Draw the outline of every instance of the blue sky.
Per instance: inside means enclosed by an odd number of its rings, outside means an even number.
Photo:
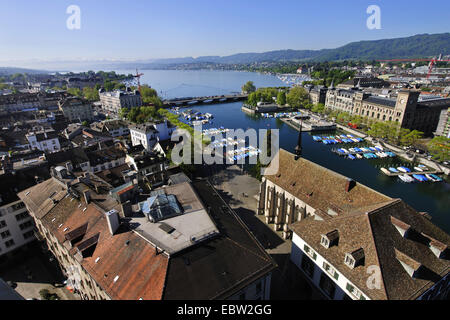
[[[337,47],[353,41],[401,37],[422,33],[441,33],[450,31],[450,1],[386,0],[382,1],[350,0],[333,1],[329,0],[308,1],[300,0],[148,0],[26,0],[0,0],[0,66],[10,61],[37,59],[47,60],[58,59],[142,59],[213,55],[226,55],[242,52],[259,52],[282,49],[316,49]],[[370,30],[366,27],[367,7],[373,3],[381,7],[381,30]],[[65,22],[69,16],[66,12],[67,7],[74,4],[81,8],[81,30],[68,30]]]

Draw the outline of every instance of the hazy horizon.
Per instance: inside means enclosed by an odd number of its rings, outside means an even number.
[[[424,3],[417,0],[379,1],[354,0],[346,5],[330,0],[324,0],[319,2],[284,0],[275,2],[266,0],[256,1],[219,0],[215,1],[201,0],[144,1],[134,0],[127,1],[125,5],[117,0],[79,1],[68,0],[52,1],[0,0],[0,12],[2,48],[0,52],[0,66],[42,68],[45,62],[79,62],[122,60],[132,61],[205,56],[227,56],[239,53],[256,53],[288,49],[299,50],[314,50],[336,48],[355,41],[398,38],[427,33],[431,34],[444,33],[450,30],[447,14],[450,10],[450,3],[432,0],[426,4],[426,8],[440,8],[431,10],[420,9]],[[371,4],[379,5],[381,12],[381,29],[371,29],[367,28],[366,21],[370,15],[366,11]],[[73,12],[68,10],[74,3],[80,9],[79,28],[71,29],[66,25]]]

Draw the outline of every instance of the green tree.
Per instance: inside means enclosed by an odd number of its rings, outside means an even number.
[[[252,81],[248,81],[247,83],[242,86],[242,92],[245,93],[249,94],[256,91],[256,87],[255,87],[253,82]]]
[[[286,96],[287,103],[288,103],[290,107],[295,108],[300,108],[309,103],[309,95],[307,91],[304,88],[300,87],[293,87]]]
[[[277,96],[277,104],[281,106],[284,106],[286,103],[286,95],[285,91],[280,91]]]
[[[450,139],[442,136],[436,136],[429,142],[428,146],[428,150],[435,160],[442,161],[449,161],[450,159]]]

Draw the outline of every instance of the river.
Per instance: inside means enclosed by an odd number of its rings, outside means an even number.
[[[397,166],[405,163],[399,158],[387,160],[382,159],[370,160],[356,160],[352,161],[338,156],[331,152],[332,146],[327,146],[313,141],[312,136],[308,133],[303,133],[303,157],[353,179],[393,198],[400,198],[417,210],[427,212],[433,217],[432,221],[446,232],[450,234],[450,184],[444,182],[440,183],[414,183],[408,184],[400,182],[397,178],[388,177],[380,172],[380,168],[392,165]],[[145,74],[140,81],[154,87],[163,98],[171,98],[193,96],[203,96],[220,95],[235,92],[239,92],[242,85],[249,80],[254,82],[257,87],[274,86],[285,86],[283,82],[275,76],[248,72],[218,71],[175,71],[141,70]],[[262,129],[272,128],[280,129],[280,147],[292,152],[296,144],[298,132],[279,120],[271,118],[267,119],[256,116],[247,115],[241,111],[242,102],[189,107],[204,113],[208,112],[214,115],[213,127],[223,126],[227,128],[236,129],[240,128],[245,130],[249,128]],[[129,70],[115,70],[119,73],[134,73]]]

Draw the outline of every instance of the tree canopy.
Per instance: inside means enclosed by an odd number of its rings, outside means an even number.
[[[256,87],[254,85],[253,81],[248,81],[247,83],[242,86],[242,92],[245,93],[249,94],[256,91]]]
[[[291,108],[300,108],[304,106],[309,103],[309,95],[305,88],[299,87],[295,87],[291,89],[290,90],[286,97],[287,102]]]

